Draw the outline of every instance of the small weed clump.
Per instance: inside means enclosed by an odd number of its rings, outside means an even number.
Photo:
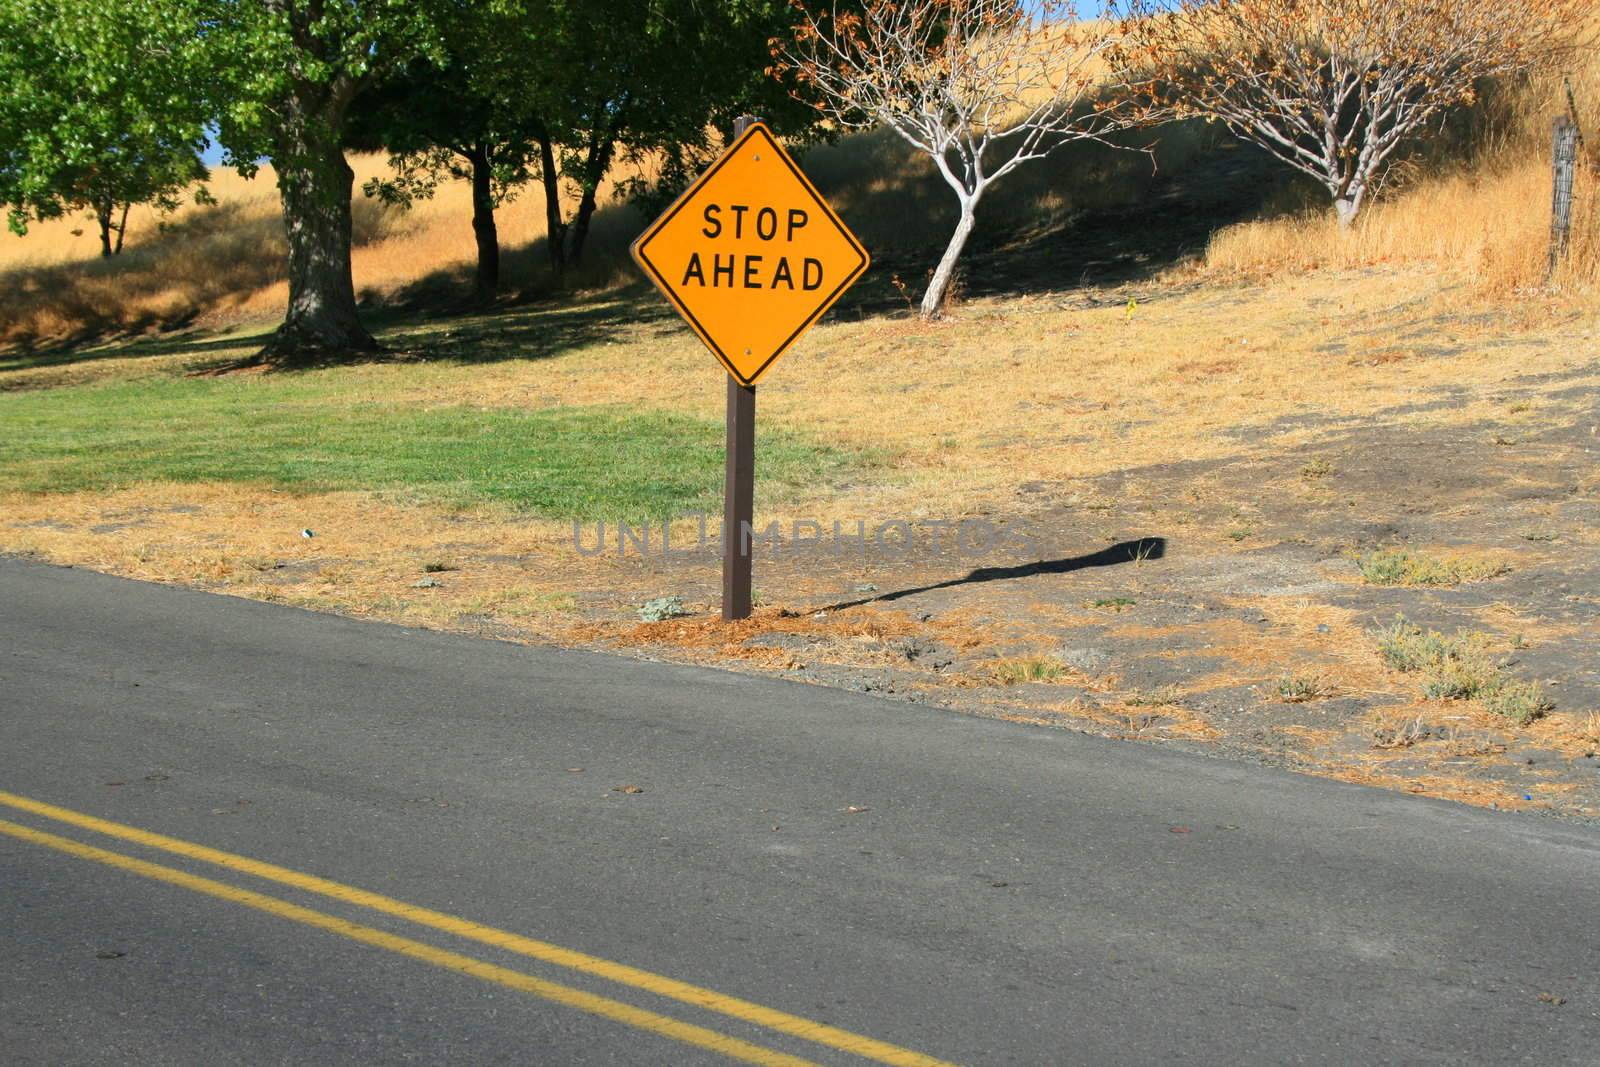
[[[1534,721],[1553,709],[1553,704],[1546,698],[1539,684],[1504,680],[1483,697],[1484,706],[1492,713],[1521,725]]]
[[[1092,600],[1086,602],[1086,606],[1092,609],[1102,609],[1120,612],[1121,610],[1135,606],[1137,601],[1123,597],[1114,597],[1112,598],[1100,598]]]
[[[1470,644],[1458,647],[1457,652],[1423,669],[1422,693],[1425,698],[1435,700],[1476,700],[1491,694],[1495,689],[1498,678],[1498,668],[1476,647]]]
[[[1384,549],[1363,554],[1356,561],[1363,580],[1369,584],[1383,586],[1450,586],[1465,582],[1483,581],[1507,573],[1510,568],[1504,561],[1455,557],[1434,557],[1397,549]]]
[[[1432,736],[1432,731],[1421,717],[1408,719],[1398,725],[1378,725],[1372,732],[1374,747],[1383,750],[1406,749]]]
[[[1545,714],[1552,706],[1536,683],[1517,682],[1490,656],[1486,635],[1459,631],[1454,637],[1423,629],[1398,616],[1392,625],[1376,634],[1379,653],[1386,665],[1403,673],[1415,673],[1421,675],[1421,692],[1425,699],[1475,701],[1492,713],[1522,726]]]
[[[686,615],[687,613],[682,596],[676,594],[672,594],[647,600],[638,610],[639,618],[646,623],[659,622]]]
[[[1152,690],[1137,690],[1125,698],[1123,704],[1134,707],[1165,707],[1178,704],[1182,696],[1181,690],[1176,685],[1170,685]]]
[[[1007,686],[1031,682],[1048,682],[1057,680],[1068,670],[1064,664],[1052,657],[1044,656],[1004,658],[991,666],[991,676],[996,684]]]
[[[1576,734],[1579,739],[1594,745],[1600,746],[1600,713],[1590,713],[1585,718],[1583,722],[1577,729]]]
[[[1314,676],[1284,676],[1277,681],[1277,691],[1280,701],[1287,703],[1303,703],[1315,700],[1329,695],[1330,689],[1321,678]]]
[[[1304,465],[1299,472],[1305,481],[1317,481],[1333,473],[1336,469],[1324,459],[1318,458]]]

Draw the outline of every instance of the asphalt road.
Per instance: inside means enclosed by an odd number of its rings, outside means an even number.
[[[1600,833],[1532,818],[1491,813],[1240,765],[739,675],[425,633],[0,559],[0,1059],[8,1063],[724,1063],[728,1052],[752,1062],[917,1063],[911,1052],[962,1063],[1600,1063]]]

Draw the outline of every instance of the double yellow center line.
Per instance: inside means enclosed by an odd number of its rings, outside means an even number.
[[[547,963],[597,977],[894,1067],[952,1067],[934,1057],[658,974],[401,901],[324,878],[0,791],[0,805],[86,830],[285,885]],[[748,1063],[788,1067],[811,1061],[591,992],[536,977],[243,888],[84,843],[2,819],[0,834],[261,911],[440,967],[523,992]]]

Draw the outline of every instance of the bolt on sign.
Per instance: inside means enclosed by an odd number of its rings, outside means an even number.
[[[751,386],[867,269],[870,257],[764,125],[752,122],[722,156],[637,239],[631,249],[635,259],[740,385]]]

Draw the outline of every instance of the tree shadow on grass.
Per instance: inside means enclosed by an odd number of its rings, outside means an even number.
[[[1180,127],[1168,132],[1153,154],[1089,144],[1075,145],[1003,179],[978,207],[978,225],[957,270],[965,296],[1016,296],[1147,282],[1173,267],[1202,254],[1215,232],[1240,222],[1303,210],[1310,201],[1308,186],[1260,150],[1212,131]],[[856,175],[841,176],[853,191],[840,202],[841,216],[862,235],[875,260],[869,276],[840,303],[845,315],[907,309],[906,298],[892,280],[896,278],[918,299],[955,226],[955,197],[937,176],[929,173],[904,149],[904,165],[897,170],[882,163],[873,164],[899,176],[892,182],[861,183]],[[1129,145],[1138,145],[1135,134],[1123,137]]]
[[[1297,210],[1305,204],[1304,191],[1280,165],[1260,152],[1200,123],[1179,123],[1123,136],[1123,150],[1093,143],[1074,144],[1007,177],[990,192],[979,209],[979,224],[960,266],[965,292],[973,296],[1056,292],[1145,280],[1203,250],[1215,231],[1250,217]],[[854,318],[906,308],[894,277],[919,296],[956,223],[955,198],[928,160],[885,130],[796,150],[802,168],[872,255],[874,265],[831,314]],[[627,249],[650,219],[627,203],[612,203],[596,214],[584,266],[558,280],[550,270],[544,238],[502,249],[502,274],[509,296],[500,307],[528,301],[573,300],[574,293],[633,292],[640,277]],[[458,262],[440,268],[393,292],[363,292],[368,306],[413,313],[452,314],[470,310],[474,265]]]
[[[970,296],[1017,296],[1144,281],[1204,250],[1215,231],[1253,216],[1299,210],[1305,191],[1265,154],[1212,131],[1181,128],[1153,155],[1084,143],[1009,177],[979,209],[979,228],[963,260],[963,285]],[[564,284],[590,293],[576,298],[549,274],[544,239],[505,250],[501,271],[518,294],[492,311],[461,306],[475,275],[470,264],[453,264],[386,296],[368,294],[374,322],[458,315],[461,327],[424,343],[430,358],[459,358],[463,363],[541,357],[603,339],[612,326],[654,323],[665,333],[678,324],[674,313],[637,271],[626,250],[648,221],[630,205],[609,205],[596,215],[587,265]],[[955,225],[954,196],[928,164],[889,133],[876,133],[802,152],[802,166],[873,256],[872,270],[838,302],[829,317],[862,318],[907,307],[892,278],[902,277],[917,293]],[[398,347],[425,331],[398,331],[383,340]]]
[[[665,334],[676,327],[678,319],[647,285],[640,283],[620,291],[594,296],[574,304],[549,299],[499,306],[487,312],[481,309],[419,312],[414,308],[377,307],[364,310],[363,319],[384,346],[381,351],[327,361],[328,367],[365,363],[447,362],[481,364],[520,359],[546,359],[613,338],[619,330],[653,326]],[[194,360],[190,373],[220,373],[255,364],[253,353],[270,339],[271,329],[256,332],[221,335],[199,332],[147,338],[90,349],[54,346],[50,349],[0,354],[0,392],[7,391],[5,372],[86,363],[109,358],[187,357]]]
[[[872,603],[889,602],[929,592],[974,584],[1021,579],[1043,575],[1065,574],[1080,570],[1162,559],[1166,551],[1166,537],[1155,536],[1123,541],[1096,552],[1083,555],[1003,567],[985,567],[974,569],[963,577],[829,605],[819,610],[836,611]]]
[[[411,310],[380,312],[368,316],[371,324],[381,329],[380,341],[391,350],[377,359],[447,361],[462,364],[484,364],[518,359],[533,360],[553,358],[571,350],[613,339],[618,332],[650,325],[668,333],[678,322],[676,314],[643,283],[625,289],[592,297],[576,304],[550,299],[507,306],[490,312],[472,312],[449,316],[429,316],[424,326]]]
[[[216,365],[223,366],[238,363],[237,357],[223,358],[221,354],[257,349],[271,337],[271,331],[217,335],[211,331],[196,331],[144,338],[92,348],[71,347],[62,344],[40,349],[17,348],[0,355],[0,393],[8,390],[5,372],[40,369],[85,364],[107,359],[152,358],[176,355],[194,356],[217,355]],[[171,327],[175,330],[192,325],[192,319]],[[209,368],[203,362],[194,369],[203,371]]]
[[[1204,248],[1211,234],[1230,223],[1282,207],[1287,183],[1276,163],[1222,135],[1180,124],[1163,130],[1153,155],[1081,143],[1008,177],[987,196],[962,268],[964,290],[970,296],[1056,292],[1145,280]],[[275,214],[250,214],[242,202],[191,213],[117,260],[1,273],[0,317],[12,347],[0,351],[0,373],[116,357],[199,355],[260,346],[268,334],[220,336],[195,329],[196,323],[283,278],[282,224]],[[619,202],[596,214],[585,266],[556,279],[542,238],[503,251],[506,297],[485,307],[472,301],[473,264],[449,263],[394,291],[362,291],[362,316],[388,349],[360,360],[449,359],[467,363],[545,357],[605,339],[612,330],[656,323],[664,333],[677,324],[671,310],[639,277],[626,248],[647,221],[635,208]],[[801,152],[802,166],[874,255],[874,267],[831,314],[853,319],[905,309],[895,278],[919,294],[954,225],[954,198],[926,159],[881,130]],[[357,197],[358,243],[380,234],[382,220]],[[49,333],[65,321],[77,324],[66,337]],[[1156,138],[1154,130],[1128,138],[1134,146]]]

